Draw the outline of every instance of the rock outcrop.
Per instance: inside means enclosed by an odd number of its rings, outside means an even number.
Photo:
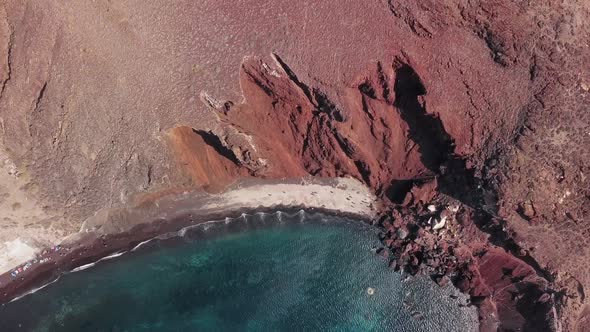
[[[216,112],[221,124],[219,131],[199,132],[186,127],[174,128],[170,134],[172,148],[179,153],[182,165],[197,186],[208,187],[213,179],[221,184],[241,172],[249,176],[275,178],[311,175],[321,177],[352,176],[363,182],[377,193],[388,207],[383,210],[378,225],[383,229],[382,240],[385,246],[376,253],[390,260],[390,267],[413,273],[427,273],[441,285],[452,282],[470,295],[480,309],[481,329],[485,331],[506,330],[550,330],[556,327],[554,291],[545,273],[531,257],[522,254],[521,250],[498,225],[504,222],[493,215],[495,206],[488,205],[482,183],[466,165],[466,160],[454,153],[455,145],[438,116],[429,114],[426,103],[428,92],[420,77],[409,64],[399,59],[387,65],[378,62],[340,90],[332,91],[338,102],[333,101],[321,88],[305,84],[279,56],[273,54],[274,63],[267,63],[257,58],[249,58],[242,65],[240,74],[243,102],[219,101],[208,95],[202,95],[202,101]],[[182,131],[192,137],[190,144],[175,139]],[[437,201],[454,201],[446,209],[429,204]],[[221,165],[214,170],[206,170],[216,165]],[[195,161],[184,162],[188,158]]]
[[[81,223],[101,209],[134,204],[133,196],[149,197],[199,188],[216,192],[241,177],[281,178],[307,176],[351,176],[369,185],[384,201],[383,217],[395,231],[382,221],[385,249],[380,252],[400,266],[415,271],[433,267],[435,281],[457,283],[481,302],[481,308],[496,318],[481,317],[487,328],[582,330],[589,316],[585,291],[590,285],[588,237],[589,204],[590,88],[589,3],[583,0],[518,2],[501,0],[477,1],[282,1],[166,1],[144,2],[8,0],[0,4],[0,156],[10,174],[10,187],[0,186],[0,198],[10,195],[10,206],[3,204],[1,242],[18,240],[36,246],[39,239],[57,239],[79,230]],[[461,206],[445,224],[437,213],[436,231],[425,217],[432,202],[438,206]],[[32,213],[21,219],[15,211],[23,201]],[[433,240],[443,251],[433,257]],[[441,246],[460,248],[462,257]]]

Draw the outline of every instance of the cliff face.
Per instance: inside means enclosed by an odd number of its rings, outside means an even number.
[[[310,86],[302,82],[294,71],[277,55],[273,54],[269,64],[258,58],[249,58],[241,65],[240,84],[244,94],[242,103],[217,99],[205,93],[201,94],[201,100],[217,114],[220,127],[216,130],[196,130],[180,126],[170,131],[170,141],[178,160],[195,185],[214,189],[241,175],[270,178],[297,177],[309,175],[322,177],[353,176],[377,192],[386,205],[379,220],[384,246],[380,253],[388,259],[392,268],[427,273],[442,285],[450,281],[471,295],[480,308],[481,330],[550,330],[557,326],[555,314],[552,310],[555,300],[546,271],[511,238],[503,227],[505,221],[496,216],[496,207],[485,199],[490,193],[482,187],[484,180],[475,175],[475,168],[467,168],[468,159],[455,153],[455,141],[446,131],[441,118],[428,112],[428,90],[417,72],[400,57],[389,64],[376,63],[339,88]],[[441,211],[437,205],[450,206]]]
[[[216,130],[196,132],[205,142],[227,156],[251,175],[263,177],[297,177],[307,175],[327,177],[352,176],[363,181],[380,193],[388,189],[393,181],[419,178],[433,175],[422,162],[420,148],[411,137],[411,129],[394,104],[395,95],[402,83],[393,81],[393,72],[412,69],[403,63],[384,65],[377,62],[351,82],[337,91],[331,90],[339,99],[338,105],[332,101],[320,87],[309,86],[302,82],[283,60],[276,55],[272,55],[273,62],[267,63],[258,58],[247,59],[240,67],[240,85],[244,94],[244,101],[238,104],[231,101],[219,101],[206,94],[201,95],[203,101],[219,116],[220,128]],[[416,88],[408,107],[423,108],[418,99],[423,89],[418,77],[412,72],[415,77],[407,77]]]
[[[12,184],[0,183],[0,208],[5,209],[1,241],[25,240],[49,243],[78,229],[81,222],[102,208],[131,204],[137,193],[200,187],[216,192],[238,177],[352,176],[368,184],[386,202],[384,236],[393,252],[405,247],[408,261],[432,251],[426,240],[433,229],[422,217],[429,201],[465,206],[452,218],[466,251],[463,259],[439,277],[459,271],[470,280],[455,280],[473,295],[498,300],[484,303],[509,327],[527,326],[525,318],[546,312],[545,304],[555,300],[560,323],[565,331],[586,319],[585,290],[590,284],[588,237],[590,91],[589,4],[584,1],[518,3],[499,0],[474,3],[460,0],[407,2],[401,1],[199,1],[117,1],[5,1],[0,5],[0,158]],[[416,237],[399,239],[399,227],[414,229]],[[27,204],[27,215],[15,199],[21,197]]]

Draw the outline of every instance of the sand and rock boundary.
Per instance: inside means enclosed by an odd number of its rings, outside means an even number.
[[[136,206],[101,211],[84,222],[80,231],[69,236],[61,242],[37,252],[35,256],[22,264],[0,275],[0,302],[5,303],[55,280],[61,274],[129,250],[141,243],[163,234],[178,231],[183,228],[225,218],[235,218],[245,213],[306,210],[347,216],[366,221],[372,221],[377,215],[379,203],[369,189],[360,182],[349,178],[327,179],[300,178],[280,181],[246,180],[236,183],[224,193],[212,194],[200,191],[188,191],[181,194],[160,196],[156,199],[148,200],[144,199]]]

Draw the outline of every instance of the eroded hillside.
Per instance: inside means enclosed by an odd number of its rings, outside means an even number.
[[[71,1],[9,0],[0,4],[0,157],[11,183],[0,186],[3,242],[19,241],[33,248],[78,230],[83,221],[100,209],[134,204],[136,195],[203,187],[217,191],[238,177],[353,176],[369,185],[396,210],[403,206],[418,214],[427,200],[447,199],[464,204],[466,213],[475,213],[472,239],[491,242],[509,262],[514,259],[543,280],[545,291],[556,303],[561,327],[567,332],[588,319],[584,290],[590,286],[588,263],[590,114],[589,4],[583,0],[522,2],[498,1],[422,1],[413,5],[402,1],[198,1]]]

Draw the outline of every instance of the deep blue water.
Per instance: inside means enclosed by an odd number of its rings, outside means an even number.
[[[387,262],[372,252],[378,244],[376,230],[360,222],[341,218],[318,215],[303,223],[298,222],[301,215],[288,219],[283,213],[282,222],[278,222],[275,215],[256,215],[246,221],[239,219],[228,224],[221,222],[191,229],[183,237],[150,242],[138,250],[112,260],[100,262],[92,268],[62,276],[59,281],[19,300],[0,308],[1,331],[350,331],[477,331],[475,308],[459,306],[467,300],[451,287],[441,288],[426,278],[404,278],[387,267]],[[373,295],[368,294],[369,287],[375,290]]]

